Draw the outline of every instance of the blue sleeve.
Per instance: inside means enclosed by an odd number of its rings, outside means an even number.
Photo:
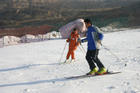
[[[103,34],[98,32],[99,38],[99,40],[103,40],[104,35]]]
[[[80,41],[83,43],[87,41],[87,38],[85,38]]]

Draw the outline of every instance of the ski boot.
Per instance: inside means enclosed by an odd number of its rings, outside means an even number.
[[[63,62],[65,63],[69,63],[69,60],[67,59]]]
[[[71,63],[76,62],[75,59],[73,59],[70,61]]]
[[[104,68],[100,68],[96,73],[96,74],[101,75],[108,73],[107,72],[106,68],[102,67]]]
[[[96,67],[88,73],[85,75],[95,75],[98,71],[98,69]]]

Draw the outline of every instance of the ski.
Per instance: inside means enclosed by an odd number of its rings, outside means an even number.
[[[79,79],[91,77],[100,76],[109,75],[121,73],[122,72],[108,72],[106,73],[101,75],[97,74],[93,75],[81,75],[77,76],[65,77],[65,79]]]
[[[72,62],[74,61],[70,61],[66,62],[62,62],[58,64],[68,64],[75,63],[77,61]]]
[[[60,65],[63,64],[70,64],[72,62],[63,62],[59,63]]]

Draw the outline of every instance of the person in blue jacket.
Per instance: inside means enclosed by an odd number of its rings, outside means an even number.
[[[107,71],[103,64],[102,63],[99,59],[98,56],[99,52],[99,48],[101,45],[101,41],[103,38],[103,34],[99,32],[98,32],[96,27],[92,25],[92,23],[90,19],[85,19],[84,21],[87,28],[86,37],[86,38],[81,40],[82,43],[86,41],[88,42],[88,47],[86,55],[86,59],[88,63],[90,68],[90,72],[86,74],[88,75],[101,74],[105,74]],[[97,64],[98,68],[96,66]]]

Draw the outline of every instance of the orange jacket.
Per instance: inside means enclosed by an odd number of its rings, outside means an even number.
[[[71,37],[67,39],[67,42],[71,42],[69,44],[69,49],[74,49],[75,50],[80,43],[78,42],[79,34],[78,35],[77,31],[73,32],[72,32],[70,36]]]

